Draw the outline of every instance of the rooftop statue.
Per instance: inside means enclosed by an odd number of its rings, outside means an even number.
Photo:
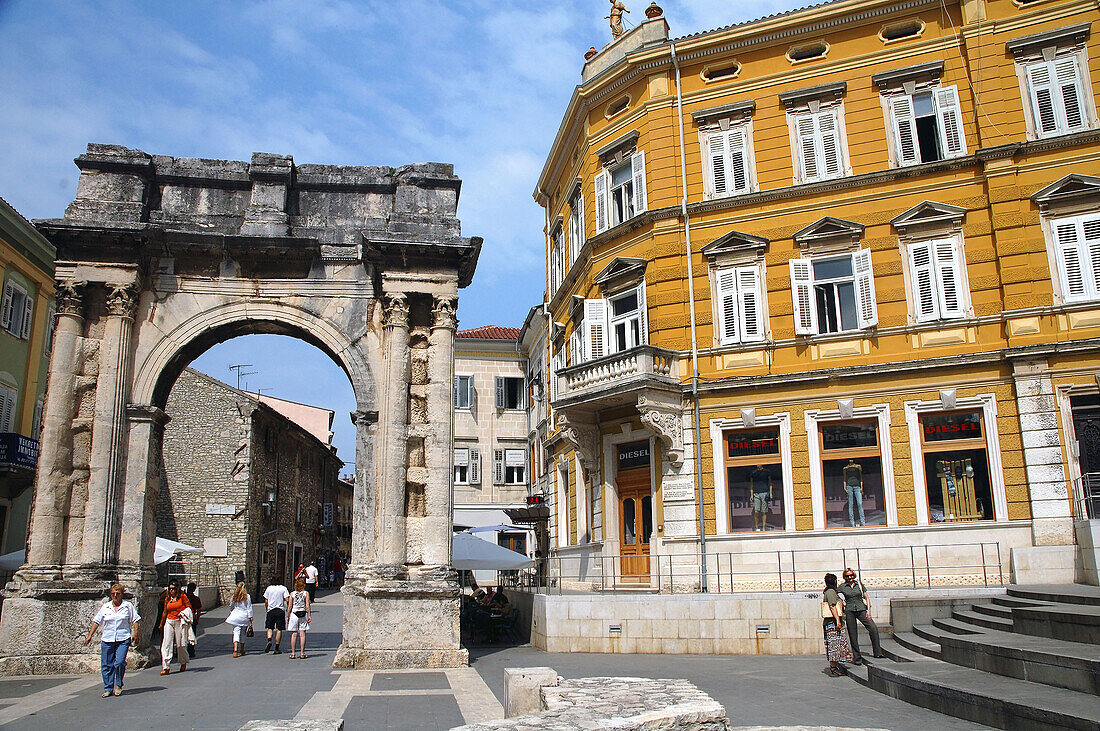
[[[609,0],[611,7],[610,15],[606,16],[610,21],[610,26],[613,38],[617,40],[624,32],[622,22],[623,12],[629,13],[630,12],[620,0]]]

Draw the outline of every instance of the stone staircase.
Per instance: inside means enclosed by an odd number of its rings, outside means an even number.
[[[882,640],[888,659],[872,660],[872,667],[849,667],[851,677],[877,691],[941,713],[1003,729],[1100,729],[1100,588],[1080,585],[1021,586],[1010,586],[1004,596],[997,596],[951,611],[951,617],[937,618]],[[870,647],[861,639],[861,647],[868,656]]]

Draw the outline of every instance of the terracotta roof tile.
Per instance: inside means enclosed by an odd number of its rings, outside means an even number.
[[[487,325],[471,329],[457,331],[456,337],[460,338],[475,339],[498,340],[514,340],[518,339],[520,332],[520,328],[491,325]]]

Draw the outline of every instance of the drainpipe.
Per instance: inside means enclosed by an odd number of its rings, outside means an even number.
[[[687,261],[688,294],[692,359],[692,394],[694,418],[694,458],[700,551],[700,588],[703,593],[708,592],[706,564],[706,545],[701,464],[700,407],[698,390],[699,378],[698,353],[690,224],[689,222],[683,113],[680,64],[676,53],[675,42],[670,42],[670,54],[675,71],[682,195],[681,202],[681,211],[684,222],[685,246]]]

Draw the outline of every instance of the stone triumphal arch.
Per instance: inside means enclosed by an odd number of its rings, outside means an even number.
[[[153,659],[150,637],[158,589],[153,565],[155,510],[161,477],[160,451],[168,392],[182,369],[209,346],[249,332],[298,336],[322,349],[347,372],[357,400],[353,556],[346,578],[343,643],[334,662],[339,667],[436,667],[466,664],[466,652],[459,645],[458,588],[451,562],[451,469],[453,348],[458,290],[470,283],[482,240],[462,237],[456,213],[460,182],[449,165],[431,163],[395,168],[295,164],[290,157],[256,153],[250,162],[174,158],[94,143],[76,160],[80,173],[77,195],[61,219],[38,222],[39,229],[57,246],[57,313],[26,563],[7,587],[0,628],[0,673],[80,672],[97,669],[99,656],[80,646],[81,634],[115,579],[131,587],[144,617],[137,656]]]

